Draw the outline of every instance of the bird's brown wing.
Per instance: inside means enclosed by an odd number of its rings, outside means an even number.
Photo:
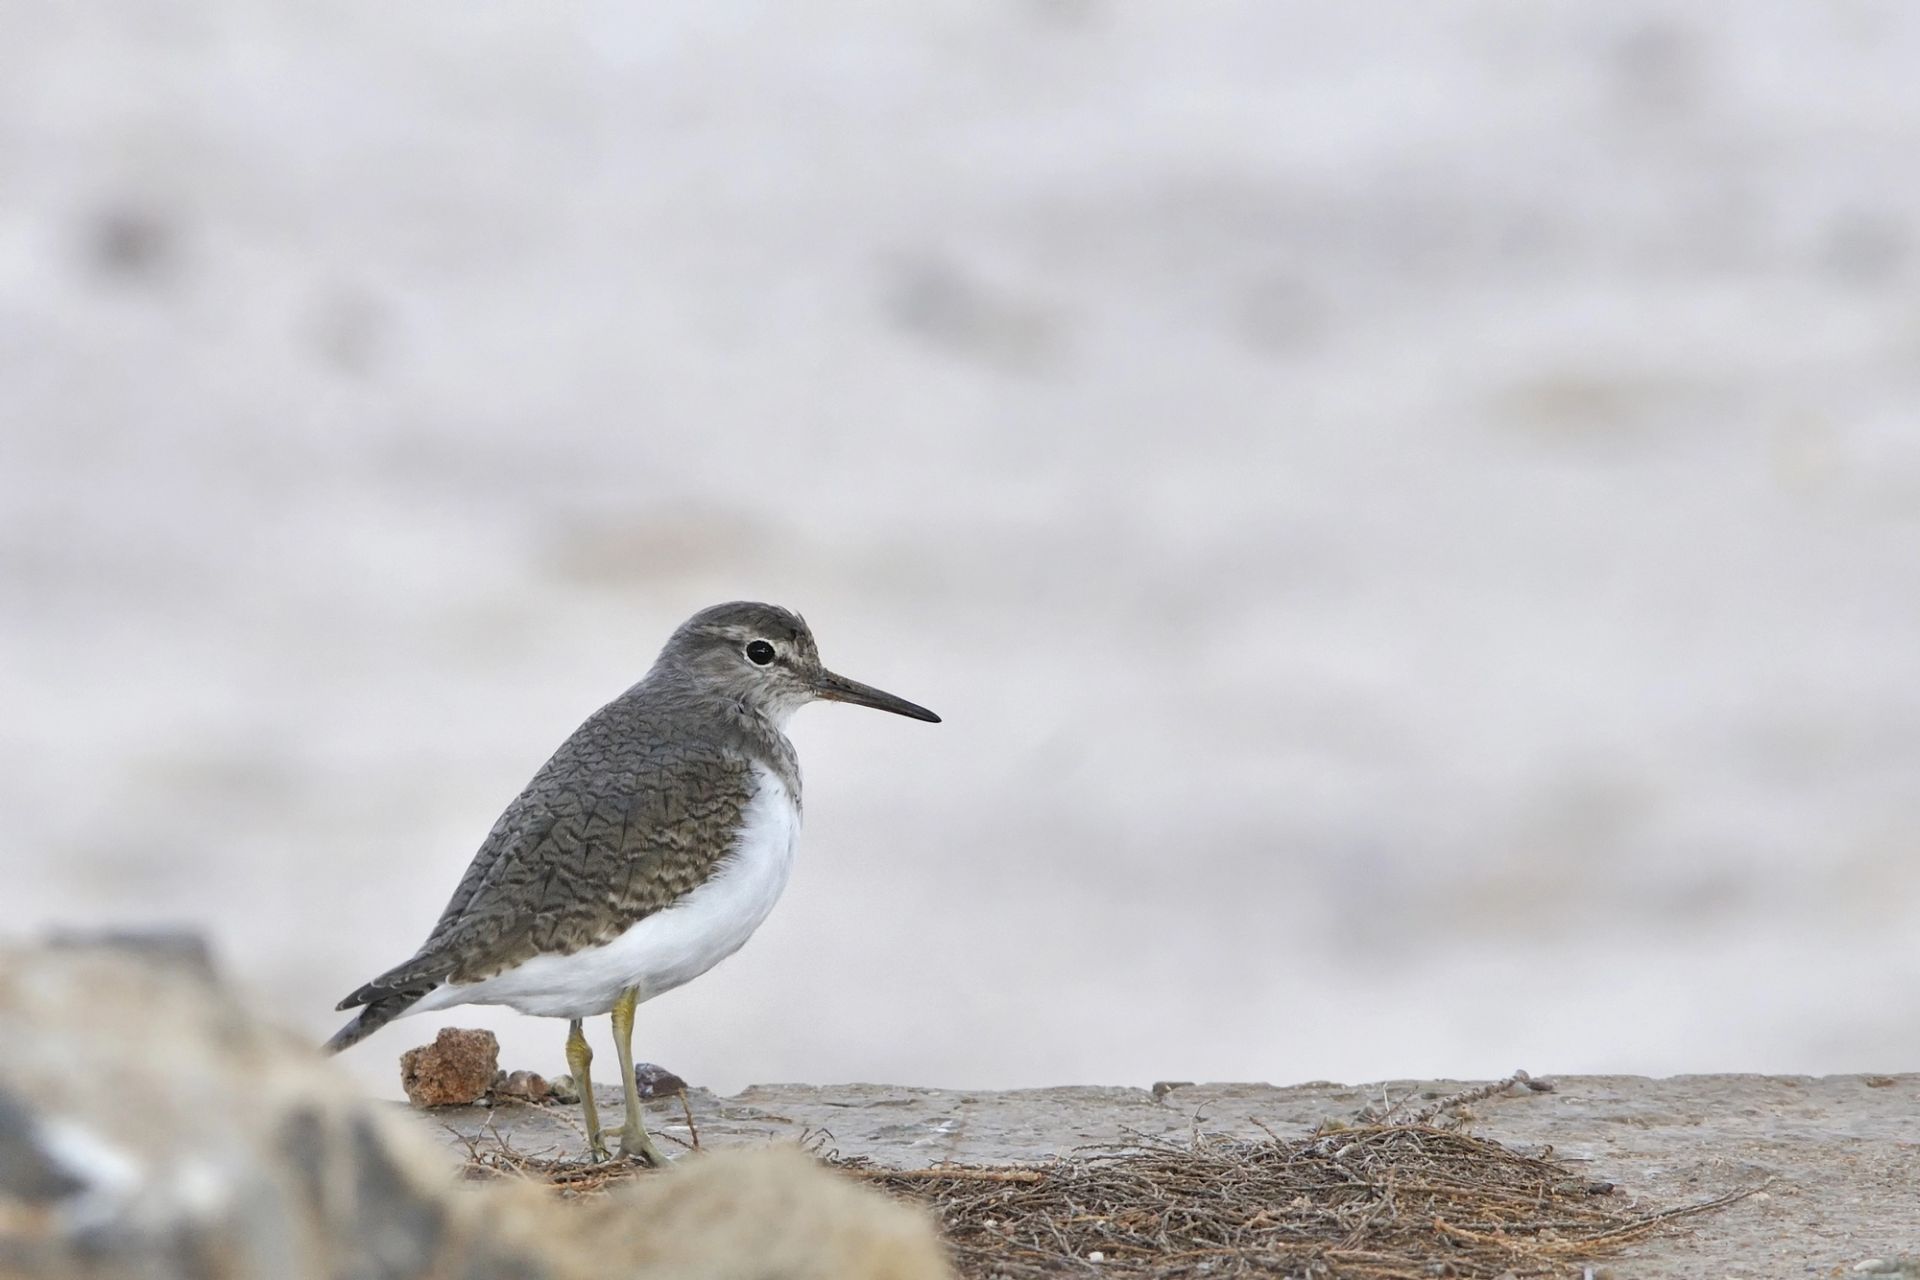
[[[746,755],[716,743],[683,740],[649,747],[625,725],[599,726],[591,719],[555,755],[500,818],[472,862],[431,935],[415,956],[353,992],[339,1008],[403,999],[401,1009],[440,982],[472,983],[495,975],[542,953],[569,954],[610,941],[639,920],[671,905],[707,879],[717,862],[728,854],[756,787],[755,766]]]

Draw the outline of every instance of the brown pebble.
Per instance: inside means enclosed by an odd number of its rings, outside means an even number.
[[[441,1030],[432,1045],[413,1048],[401,1056],[402,1083],[410,1102],[418,1108],[473,1104],[485,1095],[493,1084],[498,1068],[498,1042],[492,1031],[448,1028]]]
[[[547,1081],[537,1073],[524,1070],[516,1070],[510,1073],[504,1073],[495,1081],[492,1091],[497,1098],[513,1099],[533,1103],[545,1102],[552,1092]]]

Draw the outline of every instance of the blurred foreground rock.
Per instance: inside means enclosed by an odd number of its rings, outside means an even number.
[[[0,951],[0,1276],[132,1278],[310,1278],[600,1280],[622,1277],[927,1280],[949,1274],[933,1230],[919,1214],[854,1185],[792,1149],[723,1153],[635,1183],[585,1208],[522,1184],[461,1185],[448,1152],[409,1113],[364,1099],[312,1046],[257,1023],[210,980],[204,967],[120,946]]]

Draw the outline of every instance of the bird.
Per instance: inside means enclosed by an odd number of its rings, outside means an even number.
[[[693,980],[739,949],[766,919],[789,879],[801,825],[801,781],[797,755],[784,730],[795,711],[816,699],[864,706],[935,724],[941,718],[922,706],[827,670],[805,619],[778,605],[738,600],[705,608],[674,631],[643,678],[586,719],[559,747],[494,823],[431,932],[414,955],[351,992],[336,1008],[358,1011],[324,1046],[336,1054],[404,1015],[471,1004],[505,1005],[529,1015],[568,1019],[566,1055],[581,1101],[591,1159],[610,1160],[593,1095],[584,1019],[609,1013],[625,1092],[619,1155],[657,1167],[667,1160],[645,1129],[631,1055],[636,1006]]]

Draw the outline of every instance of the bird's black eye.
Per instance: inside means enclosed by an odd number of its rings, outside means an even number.
[[[773,645],[764,640],[754,640],[747,645],[745,651],[747,657],[757,665],[768,665],[774,660],[775,652]]]

